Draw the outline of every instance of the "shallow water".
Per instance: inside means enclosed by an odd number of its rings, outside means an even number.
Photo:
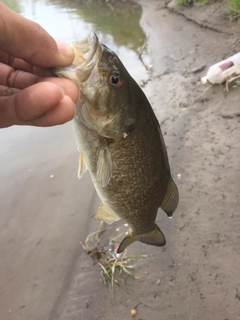
[[[77,177],[78,157],[71,122],[63,125],[49,128],[39,128],[27,126],[15,126],[0,130],[0,205],[0,296],[0,307],[1,319],[27,319],[36,320],[45,319],[50,312],[55,300],[71,273],[76,260],[82,252],[80,242],[84,241],[88,231],[91,217],[100,204],[98,198],[87,173],[80,182]],[[87,2],[71,1],[50,1],[36,0],[8,1],[4,0],[6,4],[24,16],[41,24],[53,37],[62,39],[69,43],[80,40],[86,37],[90,31],[94,31],[104,43],[117,53],[129,71],[138,82],[149,77],[145,68],[138,57],[138,53],[144,42],[146,37],[139,23],[142,11],[140,6],[135,4],[128,5],[121,1],[121,7],[109,7],[104,1],[102,6],[98,1]],[[147,65],[149,59],[145,51],[143,57]]]
[[[136,263],[136,274],[141,280],[126,278],[126,286],[118,287],[112,292],[103,287],[97,266],[92,266],[92,261],[85,258],[80,244],[90,232],[98,228],[90,218],[98,206],[98,198],[86,173],[80,182],[77,178],[78,156],[70,124],[51,128],[14,127],[0,131],[0,306],[1,320],[80,320],[130,318],[130,309],[137,308],[137,319],[215,319],[240,320],[238,297],[240,292],[239,275],[240,256],[239,241],[239,171],[239,130],[239,88],[232,88],[226,96],[222,87],[203,89],[198,81],[203,74],[190,71],[205,65],[210,65],[222,59],[230,49],[239,48],[237,37],[216,33],[206,28],[201,28],[181,16],[177,16],[165,9],[161,10],[164,1],[144,1],[144,25],[151,35],[149,39],[154,69],[158,76],[145,87],[147,95],[160,121],[168,150],[172,171],[179,187],[181,201],[172,221],[167,220],[165,214],[158,217],[158,222],[167,237],[167,246],[162,249],[136,242],[127,252],[147,253],[150,258]],[[69,12],[75,12],[73,8],[68,8]],[[34,12],[32,2],[28,2]],[[24,3],[16,0],[15,4]]]
[[[140,24],[142,9],[140,5],[135,3],[116,2],[108,5],[106,1],[79,1],[75,0],[71,1],[58,0],[54,1],[32,0],[5,0],[4,3],[27,18],[38,23],[48,31],[53,37],[58,38],[70,43],[82,40],[92,31],[96,33],[101,41],[112,49],[120,58],[136,81],[147,79],[147,75],[146,68],[139,58],[139,52],[144,44],[146,36]],[[149,65],[149,58],[146,49],[143,53],[144,64]]]
[[[41,25],[55,38],[60,38],[69,43],[82,40],[92,31],[96,32],[101,41],[115,51],[136,81],[140,83],[148,79],[148,72],[146,68],[150,61],[146,49],[143,50],[142,59],[139,59],[139,53],[146,40],[146,36],[140,24],[142,9],[140,5],[135,3],[128,4],[124,2],[117,2],[113,5],[109,5],[104,1],[92,1],[36,0],[4,0],[3,2],[17,12]],[[6,161],[6,157],[14,158],[10,153],[19,150],[21,156],[17,157],[28,159],[26,144],[23,145],[23,141],[29,143],[29,153],[34,146],[31,143],[37,144],[33,141],[43,135],[43,130],[31,127],[14,128],[2,129],[0,133],[0,141],[1,145],[0,154],[0,163],[9,166],[9,162]],[[42,149],[46,145],[57,143],[51,137],[51,132],[58,132],[58,140],[62,139],[61,133],[67,129],[61,126],[50,129],[44,128],[47,141],[37,145]],[[64,125],[69,127],[69,139],[73,139],[70,124]],[[63,137],[66,138],[66,132]]]
[[[54,1],[42,0],[7,0],[2,1],[17,12],[41,25],[55,38],[60,38],[69,43],[84,39],[92,31],[96,32],[102,42],[114,50],[121,59],[132,76],[139,82],[148,78],[148,74],[145,67],[139,58],[139,51],[147,38],[140,24],[142,9],[140,5],[133,3],[129,4],[122,2],[109,5],[104,1],[70,1],[58,0]],[[27,172],[34,166],[38,167],[37,176],[42,174],[39,168],[39,161],[45,156],[53,153],[60,148],[63,150],[68,146],[72,146],[71,152],[75,152],[75,144],[71,124],[69,123],[62,126],[44,129],[25,126],[1,129],[0,134],[0,167],[5,170],[1,170],[0,177],[8,183],[12,181],[11,176],[13,171],[18,171],[18,177],[25,172],[24,165]],[[5,202],[7,207],[11,205],[12,200],[11,196],[5,194],[4,190],[0,194],[3,200],[2,207]],[[149,62],[149,58],[145,49],[143,55],[144,62],[147,66]],[[52,165],[48,161],[47,166]],[[11,193],[15,193],[14,188]],[[24,181],[23,177],[20,181]],[[59,160],[54,159],[55,162]],[[26,190],[29,188],[25,186]]]

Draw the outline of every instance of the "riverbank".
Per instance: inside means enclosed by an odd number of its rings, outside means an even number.
[[[98,265],[93,265],[92,260],[83,255],[79,259],[71,280],[55,305],[49,320],[102,319],[108,320],[118,318],[131,319],[130,310],[136,308],[136,319],[167,320],[191,319],[198,320],[205,319],[240,320],[239,283],[240,252],[239,245],[240,216],[239,211],[240,197],[238,192],[240,188],[239,175],[239,138],[240,134],[239,107],[240,92],[238,87],[232,87],[227,95],[224,86],[203,86],[199,80],[206,73],[208,66],[240,50],[237,33],[230,34],[202,26],[167,8],[165,2],[140,0],[143,10],[141,23],[145,31],[149,36],[147,48],[151,56],[153,69],[150,80],[146,83],[144,89],[160,122],[168,150],[171,168],[180,192],[180,204],[172,220],[168,220],[164,214],[159,213],[158,222],[167,238],[167,245],[163,248],[150,247],[140,243],[134,243],[129,249],[129,253],[140,253],[150,255],[147,259],[136,261],[135,271],[139,281],[129,276],[121,286],[115,286],[113,292],[102,284]]]
[[[56,320],[131,319],[131,310],[135,310],[137,320],[183,320],[240,320],[240,285],[239,276],[240,254],[239,176],[240,170],[239,160],[240,112],[239,107],[240,93],[238,83],[233,84],[227,94],[224,85],[202,85],[200,80],[206,73],[209,66],[239,51],[238,23],[227,20],[220,1],[210,6],[185,8],[172,6],[163,0],[137,0],[141,4],[117,1],[118,9],[109,2],[101,1],[26,1],[12,4],[18,12],[39,23],[55,37],[70,42],[82,39],[93,29],[103,42],[117,53],[128,69],[141,84],[159,120],[168,151],[171,170],[180,192],[180,203],[171,221],[159,210],[157,222],[166,237],[166,247],[158,248],[135,242],[127,250],[127,255],[143,255],[147,257],[129,260],[136,278],[123,273],[112,289],[105,286],[102,279],[100,266],[85,252],[82,244],[87,236],[98,229],[100,223],[90,218],[99,206],[99,201],[87,171],[80,182],[77,177],[78,154],[71,123],[51,128],[21,127],[15,126],[1,131],[0,142],[1,211],[0,280],[0,308],[1,320]],[[118,235],[122,238],[127,229],[121,221],[108,226],[100,238],[100,249],[108,250],[109,240]],[[223,30],[219,30],[215,18],[219,20]],[[142,62],[137,58],[142,47]]]

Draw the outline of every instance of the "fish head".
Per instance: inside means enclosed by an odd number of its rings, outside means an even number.
[[[59,68],[53,72],[59,76],[63,76],[72,80],[77,84],[80,92],[80,99],[77,105],[77,110],[75,120],[83,121],[88,127],[96,131],[103,137],[118,140],[127,137],[134,128],[137,121],[137,107],[135,90],[138,90],[138,86],[128,73],[120,60],[115,53],[106,46],[100,43],[97,36],[92,32],[86,39],[77,43],[71,44],[75,53],[75,59],[71,68]]]

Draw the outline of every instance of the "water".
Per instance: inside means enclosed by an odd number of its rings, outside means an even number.
[[[148,76],[145,65],[149,65],[149,58],[145,50],[143,54],[144,65],[139,58],[139,52],[144,44],[146,36],[140,25],[140,20],[142,12],[141,6],[135,3],[131,3],[119,1],[109,4],[105,0],[83,1],[72,0],[66,1],[62,0],[19,0],[5,0],[4,3],[25,17],[38,23],[50,33],[55,38],[59,38],[69,43],[82,40],[92,31],[96,33],[101,41],[112,49],[117,54],[136,81],[146,80]]]
[[[60,38],[69,43],[84,39],[92,31],[96,32],[102,42],[114,50],[123,62],[132,76],[133,76],[138,83],[145,80],[149,77],[145,67],[149,62],[149,58],[145,49],[143,53],[144,64],[139,60],[139,53],[146,39],[146,35],[140,25],[140,20],[142,12],[142,8],[137,4],[118,1],[111,5],[103,1],[47,0],[4,0],[3,2],[11,8],[25,17],[38,23],[48,31],[54,38]],[[39,160],[43,154],[53,153],[60,148],[64,150],[66,146],[75,145],[71,125],[69,123],[62,126],[44,129],[26,126],[22,127],[12,127],[0,130],[0,164],[3,169],[0,178],[8,180],[12,173],[12,171],[19,170],[23,173],[23,163],[27,170],[33,166],[39,166]],[[0,193],[5,198],[4,193]]]
[[[103,1],[52,0],[4,0],[3,2],[11,8],[25,17],[38,23],[48,31],[54,38],[60,38],[69,43],[84,39],[92,31],[96,32],[102,42],[116,52],[136,81],[140,82],[149,78],[144,64],[149,64],[149,58],[145,49],[143,55],[144,65],[139,58],[139,53],[146,39],[146,35],[140,25],[140,20],[142,12],[142,7],[135,3],[126,3],[121,1],[117,1],[111,5]],[[69,124],[66,125],[69,129],[60,127],[42,130],[38,128],[30,127],[13,127],[0,130],[0,141],[1,145],[0,154],[0,166],[2,161],[4,167],[12,163],[11,159],[16,158],[32,158],[32,152],[36,145],[38,145],[38,150],[44,148],[45,145],[52,145],[53,150],[56,142],[56,135],[59,141],[66,138],[66,131],[69,132],[69,139],[73,140],[72,131]],[[49,137],[55,132],[54,140]],[[41,138],[46,135],[46,142]],[[29,151],[31,154],[28,156]]]
[[[0,203],[0,290],[1,294],[0,307],[1,319],[33,319],[38,320],[47,318],[62,289],[65,279],[69,278],[76,259],[80,256],[82,248],[78,243],[83,242],[89,232],[91,217],[100,204],[91,181],[86,173],[80,182],[77,177],[78,155],[71,122],[63,125],[49,128],[41,128],[26,126],[14,126],[0,130]],[[116,52],[134,78],[139,82],[148,78],[146,69],[138,57],[138,53],[144,43],[146,37],[139,23],[142,11],[139,5],[116,1],[113,7],[107,5],[105,1],[82,1],[7,0],[3,1],[17,12],[41,25],[55,38],[60,38],[69,43],[81,40],[87,36],[90,31],[96,32],[102,42]],[[143,57],[144,62],[148,65],[149,59],[145,51]]]
[[[137,82],[141,83],[148,79],[148,73],[145,66],[149,64],[149,57],[146,50],[143,50],[142,59],[139,59],[139,52],[146,40],[146,36],[140,25],[140,20],[142,12],[142,7],[135,3],[126,3],[121,1],[117,1],[113,4],[109,5],[103,0],[86,1],[76,0],[6,0],[2,1],[11,8],[25,17],[38,23],[50,33],[55,38],[59,38],[69,43],[82,40],[92,31],[96,32],[101,41],[112,49],[120,58],[129,72]],[[1,145],[0,156],[0,165],[3,160],[5,165],[9,163],[9,159],[2,156],[7,153],[11,158],[9,147],[15,153],[19,149],[21,154],[17,156],[21,158],[27,154],[26,142],[31,141],[29,145],[30,151],[38,144],[39,148],[43,148],[45,144],[40,137],[44,133],[41,129],[30,127],[15,127],[0,130],[0,141]],[[62,133],[66,136],[65,129],[54,128],[54,130],[44,129],[47,137],[46,130],[49,131],[50,136],[55,130],[58,131],[58,140],[62,139]],[[52,140],[47,138],[47,145],[56,143]],[[72,132],[69,128],[69,138],[72,139]],[[34,135],[35,140],[31,138]],[[28,157],[32,158],[32,154]],[[70,127],[68,123],[66,126]]]

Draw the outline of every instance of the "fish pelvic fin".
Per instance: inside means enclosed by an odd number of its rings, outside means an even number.
[[[157,246],[163,246],[167,243],[166,242],[164,235],[158,226],[155,223],[154,229],[148,233],[139,235],[135,234],[134,232],[128,235],[123,239],[118,248],[117,253],[121,253],[123,251],[132,243],[136,241],[139,241],[146,244]]]
[[[171,218],[173,213],[176,209],[178,205],[179,199],[179,194],[178,189],[172,178],[170,177],[169,179],[167,188],[165,196],[160,206],[161,209]]]
[[[108,146],[104,146],[106,147],[100,149],[99,151],[97,165],[97,175],[96,175],[98,182],[102,185],[100,186],[104,187],[109,183],[112,173],[112,168],[113,166],[111,152],[109,147]]]
[[[86,161],[85,160],[83,154],[79,151],[80,152],[79,159],[78,174],[78,178],[81,179],[81,178],[87,169]]]
[[[101,204],[99,208],[93,216],[92,218],[97,220],[101,220],[109,224],[110,224],[116,221],[120,220],[120,217],[119,217],[109,209],[103,204]]]

